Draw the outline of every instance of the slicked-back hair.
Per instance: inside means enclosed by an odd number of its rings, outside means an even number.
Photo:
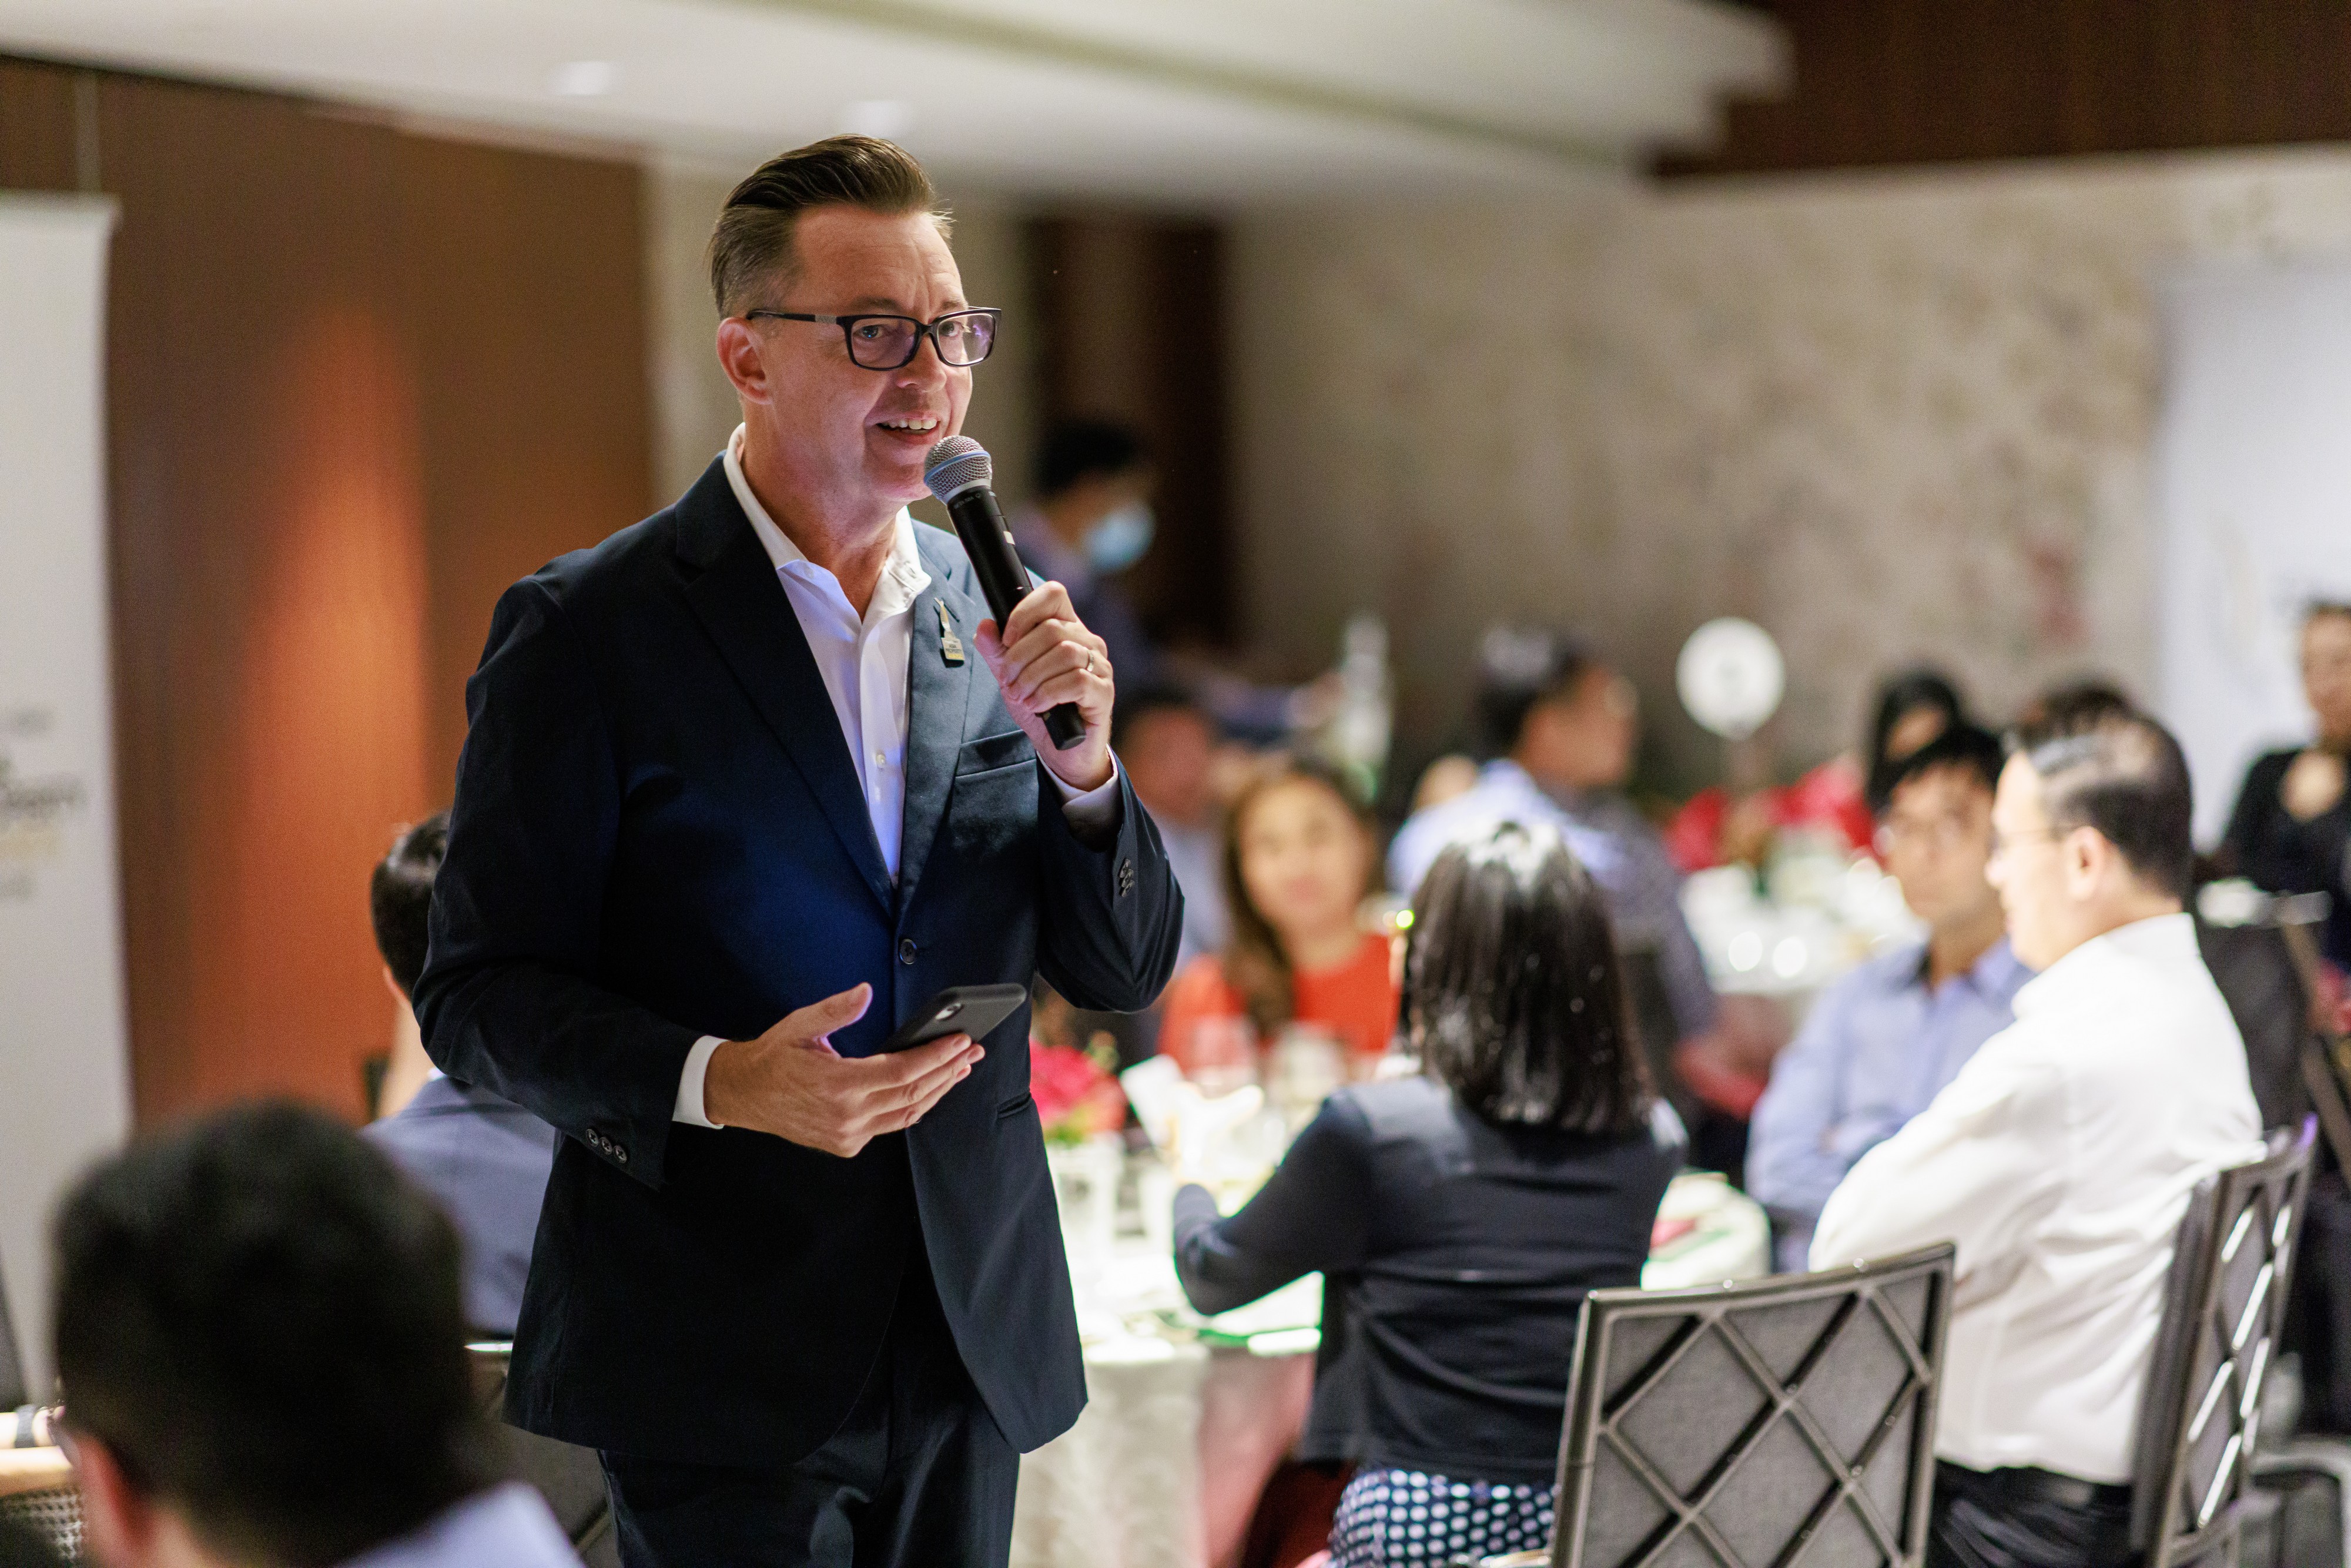
[[[137,1491],[180,1512],[201,1538],[236,1560],[324,1568],[402,1535],[496,1479],[494,1440],[476,1406],[464,1345],[458,1239],[449,1220],[372,1146],[323,1113],[284,1103],[231,1109],[140,1143],[88,1174],[64,1200],[53,1226],[55,1349],[68,1427],[104,1442]]]
[[[2021,713],[2014,727],[2013,744],[2028,749],[2051,740],[2088,732],[2109,719],[2127,716],[2137,712],[2137,705],[2116,684],[2096,676],[2064,682],[2037,695]]]
[[[1603,893],[1554,829],[1504,823],[1479,840],[1450,847],[1433,863],[1415,904],[1403,1009],[1426,1071],[1487,1122],[1610,1135],[1628,1134],[1645,1125],[1654,1097],[1630,1020],[1619,957]]]
[[[2020,747],[2040,779],[2045,810],[2052,827],[2061,834],[2086,825],[2108,840],[2144,883],[2184,902],[2193,884],[2192,787],[2179,742],[2160,724],[2138,712],[2111,713],[2080,724],[2071,731]]]
[[[1883,816],[1891,806],[1894,795],[1905,785],[1929,773],[1947,768],[1963,772],[1980,783],[1987,794],[1994,793],[2007,755],[1999,737],[1978,726],[1961,721],[1947,728],[1933,740],[1888,766],[1885,800],[1876,815]]]
[[[401,993],[412,997],[426,959],[429,909],[433,884],[447,849],[449,814],[440,811],[402,831],[371,873],[370,894],[371,916],[379,952]]]
[[[734,188],[720,212],[707,250],[714,299],[721,317],[734,317],[757,305],[778,303],[763,293],[789,285],[795,271],[794,232],[799,215],[820,206],[850,205],[888,216],[927,212],[946,233],[949,216],[938,207],[935,189],[918,162],[894,143],[869,136],[841,134],[772,157]]]

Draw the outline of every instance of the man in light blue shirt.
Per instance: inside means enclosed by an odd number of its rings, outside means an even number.
[[[1680,877],[1656,831],[1619,792],[1631,770],[1637,734],[1637,697],[1630,683],[1581,640],[1535,628],[1497,627],[1489,632],[1480,649],[1479,711],[1489,760],[1470,790],[1418,811],[1400,829],[1388,856],[1391,886],[1408,897],[1445,847],[1479,837],[1504,821],[1555,828],[1605,894],[1619,943],[1629,951],[1652,955],[1664,1017],[1651,1019],[1652,1030],[1669,1024],[1671,1038],[1648,1040],[1653,1059],[1661,1061],[1676,1042],[1706,1033],[1716,1022],[1717,1000],[1678,903]]]
[[[1986,1040],[2011,1022],[2013,996],[2032,975],[2011,952],[1999,898],[1984,876],[1991,852],[1991,810],[2003,756],[1997,738],[1978,727],[1960,724],[1896,765],[1879,829],[1879,849],[1927,935],[1870,959],[1821,996],[1795,1040],[1774,1062],[1771,1083],[1754,1113],[1747,1168],[1747,1190],[1772,1213],[1780,1267],[1802,1270],[1813,1225],[1830,1194],[1857,1160],[1921,1112]]]

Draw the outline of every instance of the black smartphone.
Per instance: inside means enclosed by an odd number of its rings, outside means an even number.
[[[1029,998],[1029,988],[1016,983],[987,986],[951,988],[934,996],[879,1048],[878,1054],[903,1051],[956,1033],[967,1034],[977,1040],[987,1034]]]

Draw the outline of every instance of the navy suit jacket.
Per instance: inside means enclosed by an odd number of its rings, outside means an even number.
[[[473,1330],[501,1338],[511,1337],[517,1324],[544,1192],[558,1141],[550,1127],[525,1110],[482,1089],[444,1077],[430,1078],[397,1113],[361,1128],[410,1178],[441,1203],[457,1227],[465,1247],[464,1291],[466,1322]]]
[[[911,1249],[924,1247],[948,1325],[980,1396],[1006,1437],[1025,1451],[1068,1429],[1085,1400],[1073,1307],[1029,1069],[1025,1008],[986,1038],[986,1060],[910,1133],[879,1138],[850,1160],[745,1130],[698,1128],[672,1121],[682,1066],[697,1037],[753,1038],[792,1010],[865,981],[875,988],[867,1016],[832,1038],[844,1055],[869,1051],[941,988],[1046,978],[1081,1009],[1140,1010],[1166,983],[1179,942],[1182,900],[1148,815],[1123,782],[1119,826],[1108,843],[1081,843],[973,645],[984,606],[967,558],[950,534],[917,528],[929,585],[914,607],[901,869],[891,883],[840,725],[778,575],[715,462],[678,503],[590,549],[561,558],[504,594],[474,678],[447,854],[434,887],[429,960],[414,993],[429,1053],[448,1073],[522,1104],[563,1134],[546,1194],[509,1379],[508,1418],[543,1435],[643,1458],[737,1466],[784,1465],[814,1450],[847,1415],[879,1351]],[[944,657],[940,606],[966,652],[959,664]]]

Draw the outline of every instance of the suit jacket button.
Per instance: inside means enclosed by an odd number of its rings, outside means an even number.
[[[902,940],[898,949],[899,961],[904,965],[911,966],[915,962],[918,950],[916,943],[910,937]]]
[[[629,1155],[624,1146],[614,1145],[614,1156],[617,1162],[624,1166],[628,1163]]]

